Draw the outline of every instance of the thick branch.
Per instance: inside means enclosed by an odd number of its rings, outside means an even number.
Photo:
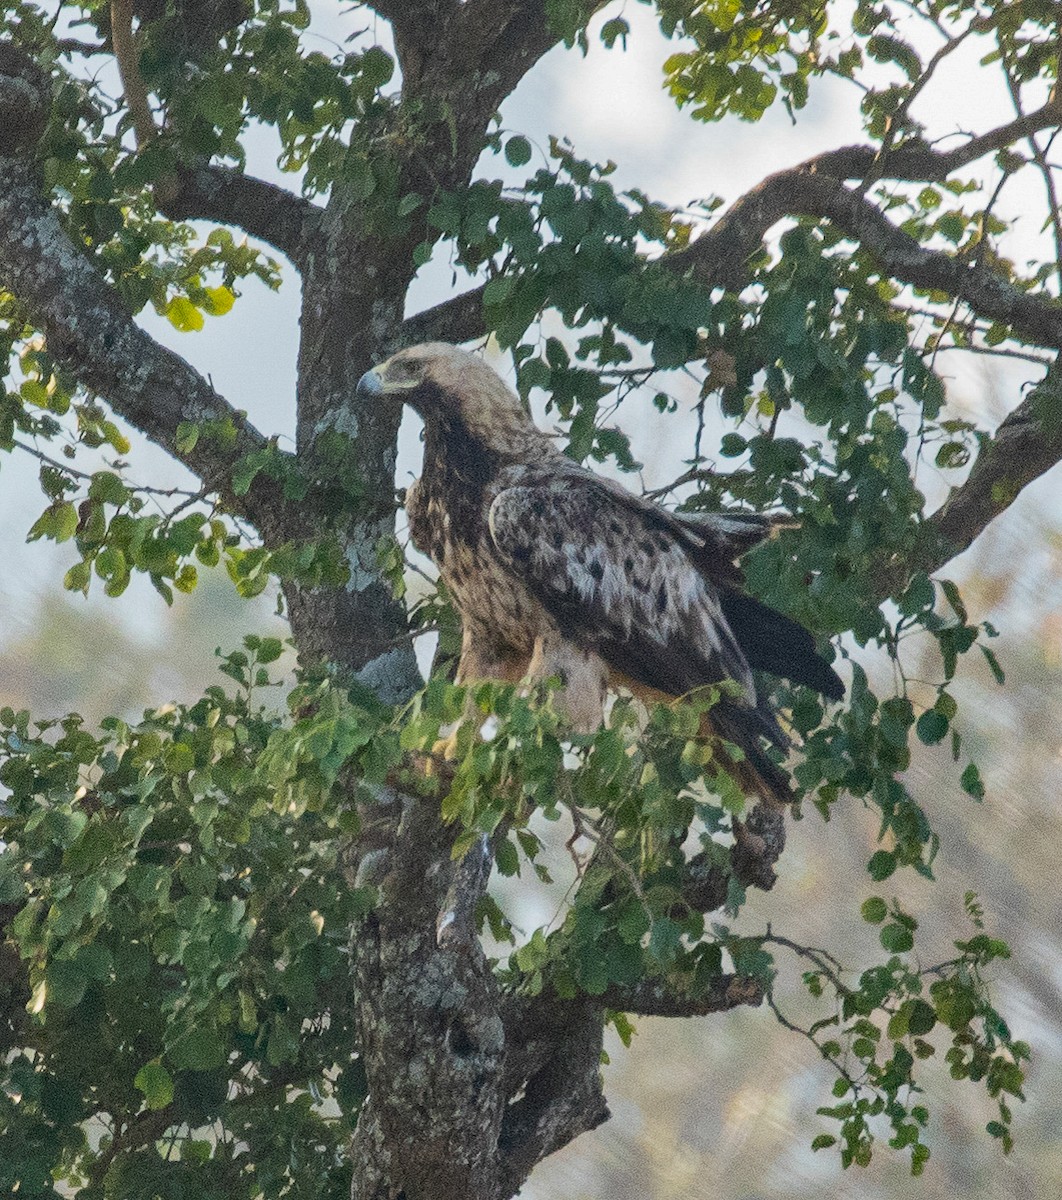
[[[311,202],[304,200],[288,190],[232,169],[215,165],[200,165],[179,170],[174,195],[159,198],[160,208],[167,217],[174,220],[203,219],[237,227],[285,254],[297,267],[301,266],[318,233],[322,210]]]
[[[565,1002],[547,993],[534,998],[510,997],[502,1010],[506,1033],[506,1054],[503,1090],[508,1099],[498,1143],[502,1184],[498,1191],[499,1198],[514,1195],[537,1163],[577,1137],[603,1123],[609,1115],[602,1088],[600,1062],[603,1038],[603,1017],[596,1001],[584,996]]]
[[[19,159],[0,158],[0,284],[23,302],[48,340],[49,351],[82,383],[105,399],[116,413],[192,470],[206,487],[231,499],[230,476],[232,465],[241,455],[267,447],[266,439],[179,356],[159,344],[138,327],[118,296],[85,254],[70,241],[55,212],[42,197],[27,165]],[[182,422],[204,423],[228,420],[238,430],[234,449],[224,452],[210,437],[202,437],[191,451],[178,448],[177,429]],[[236,508],[247,513],[246,497]]]
[[[917,565],[928,573],[936,571],[971,545],[990,522],[1008,508],[1024,488],[1062,461],[1062,399],[1053,370],[1046,380],[1025,399],[1000,425],[991,441],[985,444],[965,482],[927,522],[926,550]]]
[[[702,994],[695,996],[671,989],[666,981],[645,980],[628,987],[611,985],[597,1000],[607,1008],[642,1016],[679,1017],[703,1016],[747,1005],[758,1006],[764,998],[764,985],[757,979],[740,975],[721,975],[712,981],[710,988]]]
[[[498,1136],[505,1106],[501,1086],[504,1032],[498,1012],[498,987],[475,933],[475,907],[486,885],[490,863],[487,846],[476,847],[458,864],[449,859],[455,831],[443,826],[435,803],[405,798],[397,826],[392,811],[378,829],[382,843],[365,867],[379,883],[380,904],[363,922],[356,939],[355,972],[360,1046],[369,1083],[369,1096],[359,1118],[354,1143],[354,1196],[359,1200],[395,1195],[436,1196],[443,1200],[493,1200]]]
[[[816,173],[840,180],[870,178],[914,182],[940,181],[977,160],[1044,129],[1062,125],[1062,106],[1053,99],[1038,110],[1021,116],[981,135],[971,138],[949,151],[935,151],[926,143],[916,140],[908,141],[884,153],[875,147],[859,145],[844,147],[818,155],[795,169],[800,172]]]
[[[888,220],[871,202],[832,179],[795,171],[774,175],[736,204],[722,220],[688,250],[668,261],[669,267],[683,257],[696,276],[715,283],[717,271],[740,271],[740,262],[758,246],[766,230],[785,214],[826,217],[877,258],[885,275],[915,287],[940,291],[965,302],[977,315],[1009,326],[1026,342],[1062,351],[1062,304],[1049,294],[1028,294],[981,266],[939,251],[928,250]],[[936,571],[970,545],[991,520],[1008,507],[1024,487],[1062,460],[1062,429],[1057,415],[1061,407],[1054,380],[1033,392],[1005,421],[981,453],[967,481],[927,524],[924,556],[918,561],[883,575],[879,589],[883,597],[902,586],[913,569]]]
[[[459,0],[368,0],[368,7],[387,20],[395,27],[417,26],[426,20],[433,21],[437,20],[444,14],[457,7]]]
[[[482,300],[485,284],[408,317],[402,324],[398,340],[402,346],[426,342],[441,341],[455,343],[463,343],[484,335],[486,330],[483,314]]]
[[[163,214],[175,220],[201,218],[235,226],[275,247],[300,267],[311,235],[316,233],[322,210],[287,190],[229,168],[205,164],[183,167],[157,181],[154,188],[156,203]],[[132,29],[133,0],[112,0],[110,12],[113,49],[139,149],[143,149],[159,135],[151,112],[149,94],[140,68],[138,43]]]
[[[47,75],[19,48],[9,42],[0,42],[0,155],[12,154],[29,149],[36,145],[45,127],[50,107],[49,81]]]
[[[885,276],[915,287],[942,291],[967,303],[976,314],[1011,326],[1024,340],[1042,346],[1062,349],[1062,306],[1050,296],[1028,294],[985,268],[943,252],[923,248],[918,241],[889,221],[872,202],[833,179],[796,169],[771,176],[736,202],[720,220],[688,248],[665,258],[662,264],[672,271],[688,271],[706,286],[739,287],[747,278],[747,263],[771,227],[786,216],[807,216],[828,219],[876,258]]]

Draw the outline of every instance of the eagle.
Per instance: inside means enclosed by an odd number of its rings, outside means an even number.
[[[790,778],[766,750],[764,742],[785,751],[790,743],[753,677],[760,670],[809,687],[832,700],[842,698],[845,688],[806,628],[748,594],[737,559],[771,533],[776,521],[756,513],[675,513],[575,463],[532,420],[513,390],[478,356],[445,342],[408,346],[364,374],[356,388],[360,397],[406,402],[424,421],[423,474],[405,493],[411,541],[434,561],[461,618],[463,636],[456,682],[560,680],[557,703],[576,732],[592,732],[603,723],[607,690],[625,689],[647,702],[670,701],[730,680],[705,717],[724,760],[728,743],[741,751],[729,754],[730,773],[749,791],[772,800],[792,799]]]

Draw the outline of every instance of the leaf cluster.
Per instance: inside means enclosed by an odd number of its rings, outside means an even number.
[[[282,721],[258,700],[282,647],[276,639],[248,638],[244,649],[226,657],[221,668],[238,686],[234,693],[213,686],[197,704],[150,711],[136,724],[109,719],[98,736],[87,732],[78,718],[34,723],[25,712],[1,711],[0,780],[7,794],[0,817],[0,891],[8,940],[23,960],[29,996],[3,991],[4,1018],[14,1033],[3,1064],[2,1114],[6,1147],[0,1177],[10,1194],[55,1197],[58,1185],[83,1186],[85,1196],[136,1197],[188,1188],[225,1196],[345,1195],[350,1185],[344,1150],[365,1089],[358,1061],[351,1057],[353,1011],[349,995],[347,929],[373,895],[336,884],[342,850],[358,827],[355,812],[337,801],[326,769],[286,787],[290,767],[268,752]],[[103,1126],[100,1144],[85,1131]]]

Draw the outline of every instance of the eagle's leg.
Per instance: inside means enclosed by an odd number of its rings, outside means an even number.
[[[602,659],[591,651],[584,650],[562,637],[559,631],[552,630],[536,639],[533,653],[525,675],[530,683],[557,677],[562,685],[556,699],[558,710],[563,713],[576,733],[593,733],[603,724],[608,668]]]
[[[528,670],[528,655],[519,653],[506,646],[498,644],[482,630],[466,624],[462,633],[462,646],[455,682],[460,685],[489,681],[517,683],[524,678]],[[440,733],[446,733],[432,746],[432,756],[451,761],[457,757],[458,732],[464,721],[479,718],[482,722],[482,716],[476,712],[473,700],[469,697],[467,701],[464,716]]]

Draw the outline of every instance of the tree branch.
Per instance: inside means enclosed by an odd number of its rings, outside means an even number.
[[[502,1183],[499,1196],[514,1196],[537,1163],[577,1137],[603,1123],[610,1116],[603,1092],[599,1062],[603,1044],[603,1017],[596,1001],[586,996],[564,1002],[547,993],[534,997],[508,997],[502,1011],[507,1040],[503,1092],[508,1098],[498,1143]]]
[[[490,868],[489,847],[476,846],[457,864],[449,856],[457,830],[443,824],[436,804],[421,799],[401,798],[401,821],[394,821],[394,804],[372,832],[380,839],[364,869],[379,882],[379,904],[364,919],[357,934],[354,971],[358,1010],[358,1038],[369,1084],[369,1097],[361,1111],[354,1139],[355,1196],[383,1196],[386,1179],[399,1181],[406,1195],[492,1200],[498,1137],[506,1101],[501,1089],[504,1041],[497,984],[475,932],[475,907],[485,888]]]
[[[1062,125],[1062,103],[1053,99],[1036,111],[1020,117],[946,152],[937,152],[924,142],[912,140],[883,155],[872,146],[854,145],[823,153],[790,170],[771,176],[733,204],[718,222],[687,248],[658,260],[667,270],[682,271],[694,264],[708,286],[742,287],[748,278],[746,264],[773,224],[789,215],[833,215],[820,211],[804,212],[801,199],[809,206],[813,190],[826,187],[821,181],[864,180],[869,176],[911,182],[936,182],[978,159],[1039,131]],[[482,307],[484,284],[407,318],[401,328],[400,344],[439,340],[462,343],[487,334]],[[819,182],[804,187],[803,180],[819,176]],[[892,233],[896,229],[879,213],[880,220]],[[911,247],[922,249],[911,238]],[[730,245],[736,233],[738,245]]]
[[[442,341],[456,343],[463,343],[485,335],[486,328],[483,316],[482,299],[485,288],[484,284],[420,312],[406,319],[400,327],[398,342],[404,346],[423,342]]]
[[[394,26],[415,26],[421,24],[426,18],[433,22],[456,7],[460,0],[367,0],[367,6]]]
[[[227,167],[203,164],[179,168],[172,194],[158,197],[160,211],[172,220],[204,219],[236,227],[274,247],[300,268],[317,239],[323,209],[283,188]]]
[[[986,155],[1003,148],[1044,129],[1062,125],[1062,104],[1053,99],[1036,111],[1019,117],[983,134],[971,138],[949,151],[936,151],[919,139],[911,139],[884,153],[872,146],[853,145],[822,153],[794,169],[799,172],[816,173],[840,180],[876,178],[912,182],[939,181]]]
[[[1062,392],[1057,361],[1043,382],[1001,423],[994,436],[981,450],[967,479],[926,523],[925,549],[916,562],[903,571],[907,578],[918,568],[930,573],[935,572],[971,545],[992,520],[1008,508],[1024,488],[1062,461]]]
[[[36,145],[46,125],[50,107],[49,81],[45,73],[21,50],[9,42],[0,42],[0,155],[14,154],[30,149]]]
[[[666,980],[646,979],[628,987],[612,985],[597,999],[603,1006],[613,1010],[638,1015],[680,1018],[708,1015],[747,1005],[757,1006],[762,1002],[765,992],[763,982],[748,976],[725,974],[713,979],[708,990],[701,995],[691,995],[672,989]]]
[[[266,448],[268,441],[193,368],[138,327],[122,302],[88,257],[70,241],[54,210],[44,201],[27,165],[18,158],[0,158],[0,283],[25,304],[47,339],[49,351],[83,384],[104,398],[116,413],[193,471],[209,490],[222,494],[234,509],[254,518],[248,504],[255,492],[238,499],[231,495],[230,476],[233,463],[247,453]],[[233,449],[223,451],[215,440],[202,436],[190,451],[178,446],[177,429],[183,422],[204,423],[230,421],[237,432]]]
[[[91,1186],[100,1186],[118,1155],[152,1143],[160,1139],[169,1127],[177,1122],[172,1106],[168,1106],[162,1109],[142,1112],[119,1133],[114,1134],[108,1146],[99,1155],[88,1171],[88,1181]]]
[[[602,1045],[603,1009],[666,1017],[690,1017],[725,1011],[743,1005],[760,1005],[765,993],[760,981],[740,975],[722,975],[701,995],[695,997],[672,989],[664,981],[646,980],[628,987],[613,985],[600,996],[563,999],[548,991],[534,997],[509,996],[501,1009],[506,1030],[505,1093],[509,1098],[499,1140],[504,1185],[500,1195],[514,1195],[537,1163],[578,1136],[604,1122],[609,1115],[602,1090],[599,1061]]]
[[[1052,295],[1027,293],[981,266],[940,251],[928,250],[886,218],[871,201],[843,185],[837,176],[856,177],[874,164],[870,147],[851,147],[815,158],[802,167],[772,175],[738,201],[687,249],[664,257],[660,265],[670,271],[688,271],[708,287],[740,288],[747,280],[747,263],[771,227],[788,215],[826,217],[879,260],[883,274],[915,287],[943,291],[965,302],[979,316],[1008,325],[1025,341],[1062,351],[1062,305]],[[971,544],[992,519],[1008,507],[1024,487],[1062,460],[1062,426],[1050,416],[1062,408],[1054,383],[1036,391],[1003,422],[993,440],[983,449],[968,480],[927,523],[927,549],[919,565],[932,573]],[[889,156],[885,174],[908,179],[938,179],[977,157],[1060,121],[1058,105],[1052,103],[943,155],[926,147],[900,148]],[[400,334],[404,344],[425,340],[467,341],[484,333],[481,286],[405,320]],[[903,586],[900,573],[889,573],[882,586]],[[705,895],[715,897],[717,880],[712,879]]]
[[[300,267],[310,238],[317,230],[323,210],[284,189],[227,167],[204,164],[180,167],[155,184],[155,198],[161,213],[173,220],[204,218],[237,227],[275,247]],[[112,0],[110,11],[113,49],[127,105],[132,118],[137,147],[142,150],[159,135],[151,112],[149,94],[139,65],[139,49],[132,28],[133,0]]]
[[[1027,293],[983,267],[941,251],[929,250],[886,218],[873,203],[834,179],[796,169],[772,175],[736,202],[718,222],[687,248],[660,260],[668,271],[687,271],[707,287],[739,287],[747,277],[746,264],[772,226],[788,215],[826,218],[877,259],[885,276],[915,287],[942,291],[965,302],[978,315],[1011,326],[1024,341],[1062,350],[1062,307],[1054,297]]]
[[[158,135],[151,111],[148,92],[139,65],[139,50],[132,30],[133,0],[111,0],[110,13],[112,44],[126,103],[133,121],[133,127],[138,148],[143,148]]]

